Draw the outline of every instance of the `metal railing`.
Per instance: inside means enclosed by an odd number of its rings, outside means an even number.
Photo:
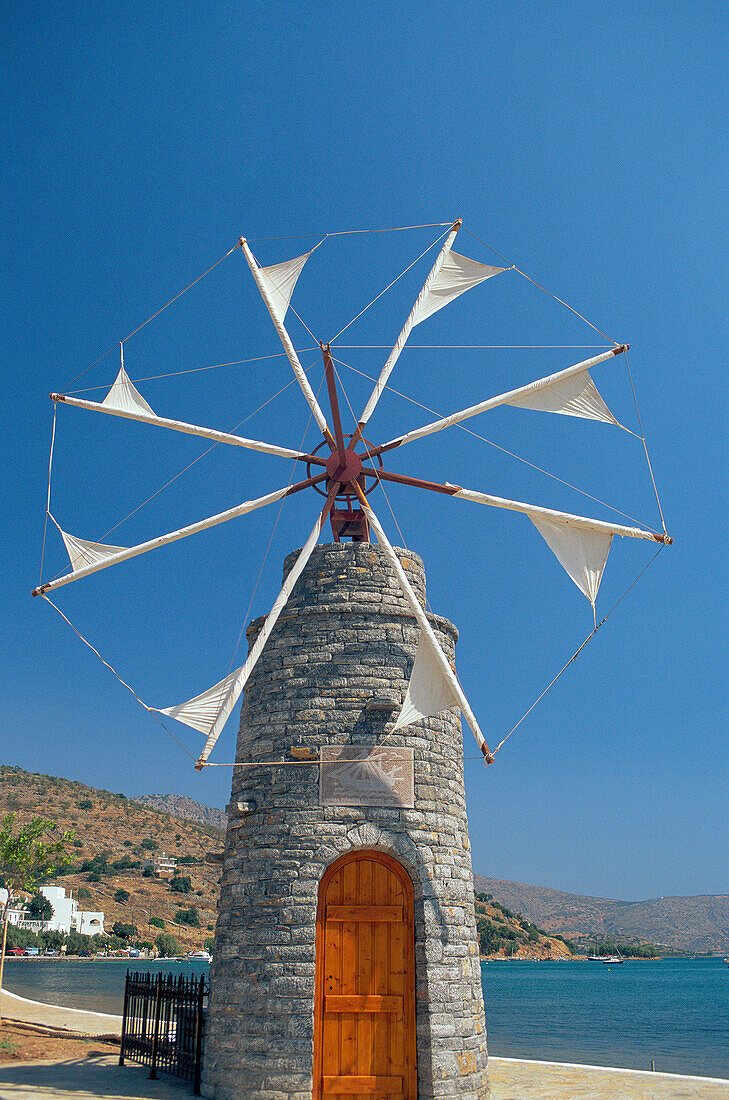
[[[126,1057],[151,1067],[150,1078],[156,1079],[158,1070],[190,1081],[194,1087],[194,1094],[199,1096],[203,1045],[205,1000],[209,994],[209,985],[204,975],[188,977],[128,971],[126,979],[119,1065],[123,1065]]]

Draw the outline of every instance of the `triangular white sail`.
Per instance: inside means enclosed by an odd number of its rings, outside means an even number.
[[[594,607],[610,548],[613,535],[609,533],[580,529],[570,524],[532,515],[531,520],[557,558],[574,582],[589,600]]]
[[[64,531],[58,527],[68,552],[73,573],[89,566],[97,565],[116,554],[125,551],[126,547],[115,546],[79,539]]]
[[[507,269],[481,264],[450,250],[429,290],[427,296],[420,302],[412,326],[420,323],[466,291],[493,276]]]
[[[535,389],[504,403],[517,407],[585,418],[619,425],[600,395],[588,371],[581,372],[556,381],[548,386]]]
[[[199,695],[183,703],[166,708],[159,708],[159,712],[168,715],[208,736],[215,725],[222,729],[240,694],[236,689],[236,684],[242,669],[238,668],[218,683]]]
[[[101,402],[102,406],[122,412],[138,413],[155,416],[154,411],[133,385],[126,372],[122,363],[115,381],[105,399]]]
[[[298,278],[311,252],[272,266],[259,268],[259,273],[265,284],[277,319],[282,323],[289,306],[291,297]]]
[[[403,705],[393,730],[402,728],[423,718],[433,716],[450,707],[460,705],[451,685],[444,675],[428,636],[421,631],[415,659]]]

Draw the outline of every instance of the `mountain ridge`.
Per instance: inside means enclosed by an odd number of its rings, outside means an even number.
[[[673,895],[633,902],[582,895],[474,874],[475,890],[491,893],[497,900],[520,913],[552,934],[558,934],[574,941],[585,943],[594,938],[616,938],[628,942],[650,942],[662,947],[693,953],[727,954],[729,950],[729,894]]]

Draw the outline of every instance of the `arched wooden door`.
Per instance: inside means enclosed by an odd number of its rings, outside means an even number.
[[[327,870],[320,885],[317,920],[314,1070],[314,1099],[319,1100],[339,1095],[354,1100],[369,1100],[374,1096],[396,1100],[417,1100],[413,888],[407,873],[393,858],[376,851],[357,851],[341,858]]]

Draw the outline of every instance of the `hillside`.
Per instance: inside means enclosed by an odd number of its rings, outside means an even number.
[[[476,918],[481,956],[489,958],[513,958],[542,960],[572,958],[572,952],[569,946],[559,938],[550,936],[517,913],[513,912],[486,893],[478,893],[475,900]]]
[[[585,896],[475,875],[476,890],[490,893],[502,904],[519,912],[551,933],[561,935],[579,943],[586,944],[595,937],[619,939],[624,942],[649,942],[676,950],[694,953],[711,952],[718,955],[729,954],[729,895],[678,896],[631,902]]]
[[[205,805],[185,796],[155,794],[137,795],[134,800],[148,807],[170,815],[174,817],[198,822],[224,832],[227,826],[227,816],[225,811]]]
[[[21,824],[38,815],[54,819],[61,829],[74,829],[78,837],[69,850],[71,865],[68,872],[51,880],[74,893],[82,909],[104,911],[106,930],[110,932],[115,921],[136,924],[141,939],[153,940],[160,929],[149,923],[151,917],[164,922],[164,930],[172,933],[186,950],[197,949],[213,934],[219,888],[220,865],[205,862],[206,853],[221,851],[224,834],[218,829],[155,810],[127,797],[64,779],[29,773],[19,768],[1,766],[0,771],[0,817],[12,811]],[[145,875],[140,865],[146,857],[162,851],[184,861],[179,868],[180,875],[190,878],[190,892],[173,892],[167,880]],[[176,913],[194,906],[199,910],[200,928],[177,924]],[[109,869],[89,868],[89,862],[103,855]],[[115,900],[117,890],[127,891],[129,899]],[[136,863],[138,867],[113,867],[122,861]]]

